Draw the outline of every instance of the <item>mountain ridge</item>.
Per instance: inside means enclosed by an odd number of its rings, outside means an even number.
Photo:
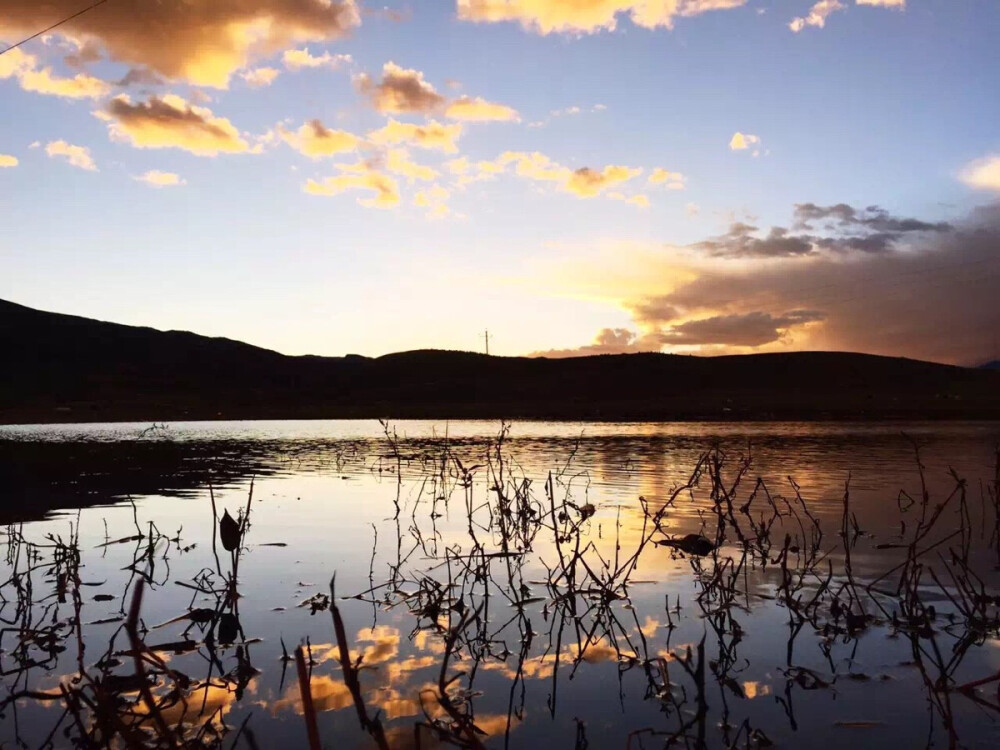
[[[171,421],[181,419],[327,418],[512,418],[625,420],[710,419],[1000,418],[1000,372],[895,357],[841,352],[798,352],[701,357],[661,353],[607,354],[572,358],[500,357],[471,352],[424,349],[392,353],[377,357],[288,355],[227,338],[133,326],[44,311],[0,300],[0,347],[9,354],[6,366],[0,369],[0,423],[76,421]]]

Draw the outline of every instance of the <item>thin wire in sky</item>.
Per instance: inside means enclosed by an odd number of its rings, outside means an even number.
[[[0,51],[0,56],[15,49],[28,42],[62,25],[109,1],[107,0],[97,0],[94,3],[44,29],[37,32]]]

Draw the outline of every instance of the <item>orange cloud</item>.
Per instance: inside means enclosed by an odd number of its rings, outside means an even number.
[[[766,696],[771,694],[771,689],[769,685],[756,681],[744,681],[742,684],[743,692],[746,698],[751,700],[760,697]]]
[[[650,29],[661,27],[671,28],[676,16],[693,16],[709,11],[735,8],[745,5],[748,0],[457,0],[458,17],[463,20],[478,22],[517,22],[524,28],[544,35],[555,32],[594,33],[603,30],[615,30],[620,15],[627,16],[635,25]]]
[[[136,148],[178,148],[200,156],[214,156],[221,152],[238,153],[249,151],[250,147],[228,119],[215,116],[209,109],[191,104],[179,96],[168,94],[161,97],[151,97],[148,101],[133,103],[126,94],[111,99],[106,109],[94,114],[107,123],[113,139],[132,143]]]
[[[509,151],[502,154],[497,161],[500,165],[515,164],[515,173],[519,176],[541,181],[565,182],[569,177],[571,170],[556,163],[547,156],[539,152],[526,153]]]
[[[336,711],[353,705],[353,697],[342,679],[321,675],[313,675],[310,679],[310,691],[314,709],[318,712]],[[293,685],[286,690],[284,696],[272,704],[271,709],[274,714],[289,710],[301,715],[303,711],[301,692],[298,685]]]
[[[18,77],[23,73],[35,69],[37,62],[37,58],[24,52],[19,48],[15,48],[7,51],[2,55],[0,55],[0,80],[7,79],[13,77]]]
[[[414,205],[428,209],[427,218],[442,218],[446,216],[451,212],[446,202],[450,196],[450,191],[438,185],[434,185],[426,191],[421,191],[416,194],[413,201]]]
[[[181,178],[178,174],[170,172],[166,172],[158,170],[150,170],[134,178],[153,187],[159,187],[178,186],[186,184],[186,181]]]
[[[371,643],[371,646],[367,646],[361,656],[361,664],[368,666],[378,665],[394,660],[399,651],[400,634],[397,628],[382,625],[369,628],[365,628],[359,631],[356,637],[356,641]],[[358,654],[352,654],[352,661],[358,662]]]
[[[456,183],[460,188],[474,182],[493,179],[497,175],[503,173],[507,165],[498,161],[485,161],[472,162],[465,156],[446,161],[445,166],[449,173],[456,177]]]
[[[632,168],[624,166],[610,165],[598,170],[587,167],[572,170],[555,162],[543,153],[505,152],[496,160],[499,165],[515,164],[515,175],[539,181],[549,181],[558,183],[561,190],[572,193],[583,198],[595,197],[610,187],[623,183],[637,176],[643,171],[639,168]],[[636,203],[643,202],[640,197]]]
[[[455,141],[462,135],[463,127],[459,122],[453,125],[444,125],[436,121],[432,120],[423,125],[404,123],[391,119],[385,126],[368,134],[368,138],[373,142],[381,145],[390,144],[394,145],[403,143],[427,149],[433,149],[453,153],[458,150]]]
[[[599,171],[586,167],[573,171],[564,184],[562,188],[584,198],[594,197],[611,186],[628,181],[642,172],[641,168],[633,168],[611,165]]]
[[[88,148],[70,144],[63,140],[59,140],[48,143],[45,149],[46,153],[49,157],[61,157],[66,159],[69,164],[75,167],[89,171],[97,171],[97,167]]]
[[[659,167],[652,170],[647,182],[652,185],[665,184],[667,189],[678,190],[684,188],[686,179],[682,173],[674,172]]]
[[[488,101],[480,97],[463,96],[451,102],[445,112],[445,116],[451,119],[476,122],[497,121],[520,121],[520,116],[516,110],[508,106]]]
[[[61,78],[53,75],[51,69],[47,67],[39,70],[26,71],[19,76],[20,86],[26,91],[69,98],[99,98],[110,92],[111,87],[103,81],[87,74],[81,73],[69,78]]]
[[[425,113],[434,111],[444,106],[445,98],[437,92],[431,84],[425,81],[422,72],[412,69],[403,68],[391,61],[384,64],[381,81],[376,83],[366,74],[359,75],[356,79],[357,88],[369,97],[376,110],[385,113]]]
[[[0,153],[0,168],[12,168],[18,166],[19,161],[15,156]]]
[[[639,207],[640,208],[648,208],[651,204],[648,196],[641,194],[636,194],[631,196],[615,191],[607,192],[607,197],[615,200],[619,200]]]
[[[351,151],[357,149],[361,142],[358,137],[346,131],[340,131],[328,129],[317,118],[304,124],[296,132],[290,132],[279,126],[278,135],[289,145],[300,153],[311,158],[315,159]]]
[[[182,80],[198,85],[226,88],[231,74],[248,66],[254,56],[272,54],[292,43],[339,39],[361,23],[356,0],[219,0],[194,4],[186,0],[163,0],[143,4],[139,13],[134,3],[110,2],[88,12],[74,16],[81,9],[78,0],[6,0],[0,20],[0,38],[25,36],[62,21],[52,33],[74,41],[78,47],[89,45],[103,49],[107,57],[127,63],[147,67],[168,78]]]
[[[753,157],[758,157],[761,153],[761,139],[758,135],[747,134],[737,131],[732,137],[729,143],[730,150],[735,151],[744,151],[750,149]]]
[[[168,726],[186,730],[195,726],[200,730],[206,717],[211,717],[210,724],[218,731],[222,731],[225,726],[224,719],[237,701],[236,692],[226,685],[194,682],[190,686],[188,692],[177,700],[159,699],[158,704],[158,713]],[[138,701],[135,710],[138,716],[148,715],[148,710],[143,701]],[[190,741],[201,734],[191,731],[185,740]],[[251,692],[256,691],[255,680],[251,680],[247,688]],[[160,659],[164,658],[165,654],[160,653]]]
[[[309,179],[304,187],[306,193],[319,196],[335,196],[350,190],[365,190],[375,192],[374,198],[359,199],[358,203],[366,207],[383,208],[393,208],[400,203],[399,186],[395,179],[383,173],[366,161],[351,165],[338,165],[341,174],[324,178],[319,181]]]
[[[389,171],[406,177],[412,182],[416,180],[427,181],[433,180],[439,176],[439,172],[428,166],[419,164],[409,159],[409,155],[406,149],[390,149],[386,155],[385,168]]]
[[[51,67],[39,68],[36,56],[25,53],[20,48],[15,48],[0,56],[0,79],[16,78],[23,90],[31,92],[76,99],[85,98],[98,98],[107,94],[111,89],[110,84],[82,72],[71,78],[62,78],[53,74]]]

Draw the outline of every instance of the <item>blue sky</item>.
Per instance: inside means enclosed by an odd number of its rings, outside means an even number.
[[[1000,57],[995,40],[1000,4],[991,1],[799,0],[465,0],[379,7],[315,0],[197,3],[113,0],[0,57],[0,92],[9,113],[0,129],[0,178],[0,297],[32,306],[126,323],[228,336],[289,353],[371,354],[421,347],[476,349],[489,326],[495,354],[656,350],[701,353],[843,348],[966,363],[996,356],[997,314],[986,281],[996,277],[997,197],[1000,192]],[[80,9],[79,2],[12,0],[0,20],[0,39],[13,43]],[[390,122],[461,128],[452,145],[428,148],[413,134],[388,142],[378,133]],[[301,128],[314,120],[325,133],[354,139],[357,146],[310,157]],[[448,107],[463,96],[503,106],[482,122]],[[316,67],[294,66],[285,53],[307,50]],[[250,85],[246,79],[262,68],[274,71],[269,85]],[[847,304],[863,287],[872,289],[862,310]],[[383,194],[357,185],[374,179],[394,186]],[[141,72],[146,83],[118,85],[129,70]],[[209,154],[192,139],[209,137],[220,150]],[[824,21],[792,30],[795,17]],[[651,184],[656,169],[670,174]]]

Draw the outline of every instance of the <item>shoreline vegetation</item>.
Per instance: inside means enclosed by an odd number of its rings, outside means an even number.
[[[602,355],[559,359],[491,356],[469,352],[422,350],[370,357],[288,356],[239,342],[176,331],[165,332],[40,311],[0,300],[0,346],[11,355],[0,374],[0,424],[198,420],[395,418],[641,421],[1000,419],[1000,371],[960,367],[893,357],[837,352],[803,352],[702,357],[653,353]]]

